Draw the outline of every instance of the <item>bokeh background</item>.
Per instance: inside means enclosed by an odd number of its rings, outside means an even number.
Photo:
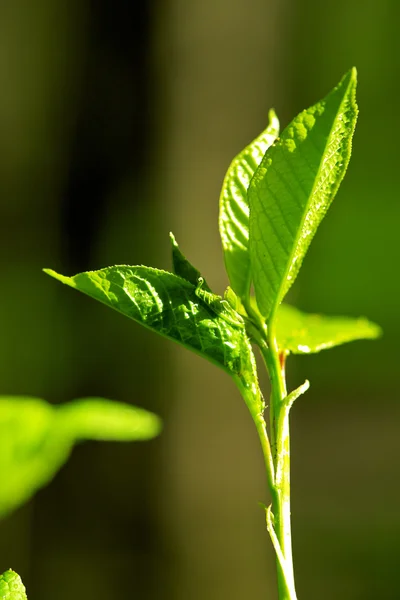
[[[170,269],[168,231],[173,230],[184,252],[203,272],[214,289],[221,293],[226,285],[217,224],[218,196],[224,173],[232,157],[266,125],[268,108],[275,106],[283,126],[302,109],[324,96],[352,64],[358,66],[360,114],[349,171],[336,199],[313,244],[290,298],[305,310],[368,316],[382,325],[386,334],[379,342],[355,343],[317,356],[290,359],[288,366],[291,387],[309,378],[313,387],[296,405],[292,415],[293,542],[299,599],[315,600],[398,598],[400,519],[398,365],[397,340],[400,334],[398,265],[399,251],[398,84],[400,72],[399,4],[394,0],[327,0],[174,0],[134,2],[130,0],[14,0],[0,5],[0,230],[1,234],[0,393],[37,395],[56,403],[87,395],[99,395],[140,405],[161,414],[165,421],[163,436],[146,444],[82,444],[50,485],[0,525],[0,572],[11,566],[22,574],[31,600],[136,598],[146,600],[276,598],[274,560],[259,501],[268,501],[261,455],[249,415],[231,381],[222,371],[43,275],[40,268],[49,266],[67,274],[117,263],[144,264]]]

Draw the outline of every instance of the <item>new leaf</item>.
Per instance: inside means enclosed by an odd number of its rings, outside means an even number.
[[[351,152],[351,143],[357,116],[357,107],[355,98],[356,82],[356,70],[352,69],[344,77],[337,87],[324,99],[298,115],[266,153],[250,184],[248,192],[250,204],[250,247],[254,288],[258,307],[263,317],[268,321],[273,315],[297,276],[300,266],[318,226],[329,208],[347,168]]]
[[[170,232],[170,237],[172,253],[173,270],[176,275],[184,279],[193,285],[197,287],[201,278],[203,281],[203,287],[206,291],[211,292],[210,288],[198,269],[191,264],[181,251],[177,242],[173,234]]]
[[[228,169],[223,184],[220,197],[220,207],[219,224],[226,268],[232,288],[240,299],[247,299],[251,281],[250,257],[249,252],[249,204],[247,196],[247,190],[254,173],[261,162],[265,153],[279,134],[279,122],[273,110],[269,114],[269,123],[266,129],[251,143],[235,157]]]

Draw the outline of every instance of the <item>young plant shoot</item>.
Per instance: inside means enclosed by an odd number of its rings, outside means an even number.
[[[173,273],[143,266],[116,266],[68,277],[46,270],[49,275],[111,307],[141,324],[181,344],[222,368],[233,378],[252,416],[262,447],[271,501],[266,511],[266,524],[277,558],[279,600],[296,600],[293,566],[290,517],[290,465],[289,414],[294,401],[308,389],[309,381],[288,394],[285,378],[285,360],[290,353],[301,354],[317,352],[352,340],[377,338],[380,334],[379,327],[363,318],[332,317],[306,314],[282,302],[296,278],[310,243],[336,193],[348,166],[357,114],[356,96],[356,71],[353,67],[324,99],[298,115],[279,136],[279,124],[275,113],[270,111],[268,127],[232,161],[224,180],[220,200],[219,223],[226,268],[230,284],[223,297],[213,293],[203,276],[185,257],[171,233]],[[268,372],[271,388],[269,415],[259,385],[253,346],[258,346]]]

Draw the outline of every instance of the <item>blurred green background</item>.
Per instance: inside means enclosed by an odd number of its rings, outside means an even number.
[[[395,0],[318,2],[314,0],[174,0],[133,2],[129,0],[13,0],[0,6],[0,162],[1,300],[0,393],[37,395],[58,404],[76,397],[99,395],[137,404],[164,416],[164,434],[153,442],[128,445],[87,443],[75,449],[69,463],[34,500],[0,523],[0,572],[11,566],[23,576],[31,600],[123,598],[193,600],[276,598],[274,560],[259,501],[267,501],[261,453],[251,420],[232,382],[222,371],[43,275],[42,266],[67,274],[117,263],[144,264],[170,269],[168,232],[172,230],[186,255],[198,266],[216,292],[226,287],[217,223],[218,196],[224,173],[232,157],[266,125],[269,107],[276,108],[283,127],[301,110],[324,96],[352,64],[358,66],[360,114],[349,171],[327,218],[316,237],[290,299],[304,310],[367,316],[382,325],[386,335],[378,342],[359,342],[315,356],[289,359],[288,370],[291,387],[310,379],[312,389],[296,404],[292,417],[293,539],[298,598],[312,600],[398,598],[400,517],[399,444],[400,409],[397,401],[398,277],[398,232],[399,224],[397,146],[400,130],[397,112],[400,65],[399,5]]]

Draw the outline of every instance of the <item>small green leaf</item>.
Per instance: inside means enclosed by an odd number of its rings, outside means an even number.
[[[172,245],[173,259],[173,265],[175,274],[181,277],[195,286],[195,294],[218,315],[234,324],[242,327],[244,324],[243,320],[238,311],[239,308],[243,310],[239,300],[231,288],[228,287],[223,298],[221,296],[214,294],[201,274],[186,258],[181,252],[173,234],[169,233]]]
[[[276,327],[277,340],[280,351],[286,351],[297,354],[315,353],[348,342],[356,340],[378,338],[382,333],[380,327],[364,318],[355,319],[349,317],[308,314],[283,303],[278,309]]]
[[[160,420],[156,415],[128,405],[98,398],[78,400],[59,406],[53,406],[38,398],[0,396],[0,470],[2,481],[0,488],[0,516],[7,514],[29,499],[38,489],[48,483],[68,458],[74,444],[84,439],[126,441],[150,439],[160,432]]]
[[[197,287],[200,278],[203,280],[202,288],[211,293],[211,290],[199,271],[191,264],[183,254],[180,249],[173,234],[170,231],[170,239],[172,248],[173,268],[176,275],[184,279]]]
[[[228,169],[223,184],[220,199],[220,209],[219,224],[226,268],[232,288],[241,299],[246,299],[250,288],[251,277],[249,248],[249,204],[247,196],[247,190],[251,180],[265,153],[277,137],[279,133],[279,122],[273,109],[269,113],[269,123],[266,129],[251,143],[235,157]]]
[[[0,577],[0,600],[27,600],[26,590],[19,575],[15,572],[10,569],[3,573]]]
[[[250,342],[247,336],[243,320],[239,317],[226,300],[202,288],[202,277],[196,286],[185,279],[171,273],[152,268],[140,266],[115,266],[91,272],[81,273],[71,277],[62,276],[51,270],[44,269],[49,275],[103,303],[150,329],[186,347],[222,368],[233,377],[240,388],[253,391],[254,411],[260,411],[263,401],[258,387],[255,362]]]
[[[250,247],[254,288],[260,312],[267,321],[271,318],[297,276],[300,266],[319,224],[330,206],[346,170],[351,155],[351,144],[357,116],[357,107],[355,98],[356,82],[356,70],[352,69],[343,78],[337,87],[324,99],[298,115],[283,132],[281,137],[268,149],[250,184],[249,190],[250,212]]]
[[[147,440],[159,434],[161,429],[161,421],[158,416],[146,410],[126,404],[114,402],[100,398],[84,398],[57,407],[57,418],[60,429],[68,433],[76,440],[122,441]]]

